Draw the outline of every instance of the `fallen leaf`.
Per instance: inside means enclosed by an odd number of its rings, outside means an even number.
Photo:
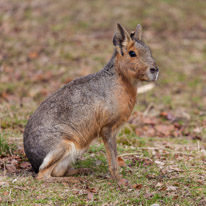
[[[87,199],[89,200],[93,200],[93,193],[89,192],[88,191]]]
[[[144,164],[143,165],[145,166],[154,164],[152,163],[154,162],[150,159],[144,159]]]
[[[154,118],[148,117],[146,117],[143,119],[143,123],[146,124],[150,125],[154,125],[158,123],[158,120]]]
[[[8,196],[9,194],[6,190],[3,194],[4,196]]]
[[[99,191],[95,188],[89,188],[88,190],[93,193],[97,193]]]
[[[175,115],[177,120],[190,120],[191,118],[190,114],[189,114],[184,110],[186,109],[180,108],[179,109],[175,111]]]
[[[2,92],[0,95],[2,96],[2,98],[7,100],[9,96],[9,94],[7,92],[3,91]]]
[[[168,168],[168,172],[183,172],[183,170],[179,169],[181,168],[171,166]]]
[[[149,179],[155,179],[157,177],[153,174],[148,174],[145,176]]]
[[[147,132],[147,136],[153,137],[156,136],[156,132],[154,128],[150,127],[152,128],[148,128]]]
[[[140,136],[142,134],[142,130],[141,129],[137,129],[136,127],[135,132],[137,136]]]
[[[155,194],[153,193],[147,193],[143,196],[146,198],[149,198],[153,196]]]
[[[16,171],[16,167],[15,166],[11,164],[7,164],[6,167],[6,168],[9,174],[10,173],[15,173]]]
[[[175,122],[174,125],[175,128],[180,129],[181,129],[182,125],[177,122]]]
[[[163,185],[163,184],[159,182],[155,185],[156,189],[158,187],[162,187]]]
[[[166,192],[167,191],[176,191],[177,189],[177,187],[173,186],[167,186]]]
[[[168,113],[164,111],[160,113],[161,118],[162,117],[165,117],[166,118],[168,114]]]
[[[191,138],[194,140],[202,140],[202,137],[198,135],[193,135]]]
[[[126,186],[128,185],[128,180],[124,178],[123,178],[119,180],[118,183],[119,185]]]
[[[14,159],[11,161],[11,164],[15,166],[15,168],[18,164],[18,161]]]
[[[20,167],[24,169],[29,168],[31,168],[31,164],[28,162],[22,162],[20,165]]]
[[[155,186],[155,188],[159,191],[165,191],[167,189],[166,186],[165,187],[162,183],[158,182]]]
[[[135,189],[141,189],[143,185],[141,184],[134,184],[131,186]]]
[[[118,159],[118,165],[121,167],[125,167],[126,165],[126,164],[122,157],[119,156]]]
[[[160,115],[162,117],[163,117],[168,120],[173,122],[177,119],[176,118],[172,113],[168,112],[169,113],[165,112],[161,112]]]
[[[0,181],[0,185],[1,187],[5,187],[9,186],[9,183],[8,182]]]
[[[166,125],[160,124],[162,125],[156,125],[155,129],[158,130],[156,131],[165,136],[169,136],[170,134],[174,129],[174,125]]]
[[[36,59],[38,57],[38,53],[36,52],[30,52],[28,56],[30,59]]]
[[[159,165],[163,166],[164,164],[165,163],[158,160],[155,160],[155,162],[158,166]]]
[[[173,132],[173,136],[176,137],[182,136],[181,133],[182,132],[178,130],[174,130]]]
[[[102,163],[102,161],[100,160],[98,160],[95,162],[97,166],[101,165]]]
[[[203,129],[204,130],[205,129],[201,127],[197,127],[193,129],[193,132],[197,133],[201,133]]]

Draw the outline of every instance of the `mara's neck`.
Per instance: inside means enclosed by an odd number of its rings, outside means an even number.
[[[103,69],[103,71],[109,75],[113,75],[116,76],[120,83],[125,86],[125,87],[131,91],[136,95],[137,85],[137,81],[133,82],[129,79],[127,77],[121,70],[122,70],[119,65],[118,63],[117,56],[118,54],[116,50],[114,50],[114,52],[110,60],[105,66]]]

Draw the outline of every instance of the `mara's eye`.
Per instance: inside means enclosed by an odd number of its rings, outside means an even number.
[[[129,55],[132,57],[136,57],[136,53],[133,51],[129,51]]]

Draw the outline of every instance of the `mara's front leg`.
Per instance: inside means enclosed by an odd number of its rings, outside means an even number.
[[[107,130],[107,131],[104,132],[102,136],[103,140],[106,150],[107,159],[109,167],[109,170],[113,179],[118,180],[119,178],[118,168],[117,157],[117,150],[116,137],[116,133],[113,134],[113,133]]]

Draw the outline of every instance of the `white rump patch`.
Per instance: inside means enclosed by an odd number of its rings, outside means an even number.
[[[69,152],[65,154],[65,157],[69,157],[65,159],[68,159],[69,163],[74,163],[77,158],[82,155],[85,151],[85,149],[79,150],[77,150],[74,143],[72,141],[70,144],[71,147],[69,151],[67,151]]]
[[[55,162],[55,158],[56,160],[56,161],[62,157],[63,153],[63,151],[59,149],[57,150],[53,150],[48,153],[44,159],[43,162],[40,167],[39,170],[42,170],[48,167],[53,163]]]
[[[66,149],[64,154],[61,154],[62,150],[58,149],[59,150],[54,150],[49,152],[44,159],[43,162],[40,167],[39,170],[42,170],[53,164],[55,162],[61,159],[63,160],[57,164],[62,167],[66,167],[70,165],[70,164],[75,162],[76,159],[84,153],[85,149],[79,150],[77,150],[75,145],[72,141],[70,144],[70,148],[67,152]]]

